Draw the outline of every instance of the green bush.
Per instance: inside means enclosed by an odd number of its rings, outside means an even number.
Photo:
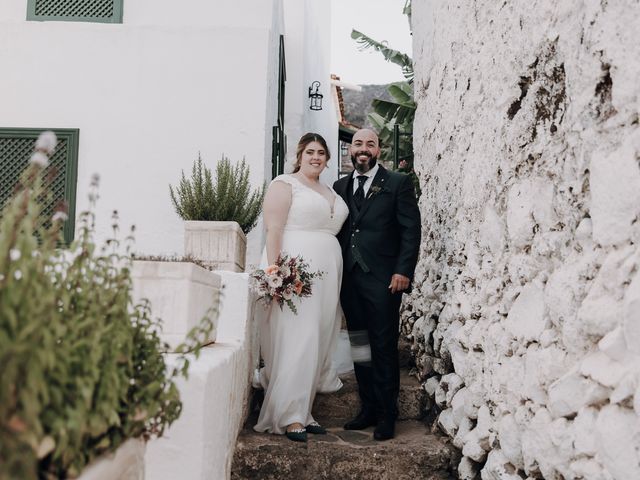
[[[265,187],[251,191],[251,186],[249,182],[249,174],[250,170],[244,159],[233,167],[228,158],[223,156],[216,166],[216,173],[214,181],[211,170],[205,167],[200,156],[194,163],[190,180],[185,177],[184,170],[179,184],[175,189],[170,185],[170,196],[177,213],[183,220],[212,221],[236,221],[246,235],[256,224],[260,213],[265,192]]]
[[[186,343],[179,347],[180,356],[176,367],[168,368],[162,353],[169,348],[158,337],[158,322],[152,320],[149,302],[134,305],[131,296],[131,234],[121,242],[118,238],[117,215],[114,215],[114,237],[99,249],[93,240],[94,226],[93,208],[97,197],[97,177],[92,183],[90,196],[91,210],[80,215],[78,237],[67,250],[59,249],[65,213],[57,212],[49,222],[40,222],[42,205],[51,200],[42,152],[37,153],[23,174],[15,194],[4,207],[0,221],[0,444],[0,479],[63,478],[78,475],[86,464],[104,452],[113,450],[130,438],[158,436],[180,415],[181,405],[174,379],[188,372],[188,351],[198,354],[196,346],[213,328],[213,311],[208,312],[200,327],[190,332]]]

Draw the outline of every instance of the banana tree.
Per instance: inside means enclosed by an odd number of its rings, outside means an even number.
[[[404,160],[408,164],[413,164],[413,153],[411,136],[413,128],[416,106],[413,100],[411,86],[406,82],[398,82],[390,85],[388,89],[393,101],[378,99],[372,101],[374,112],[368,115],[369,120],[377,131],[383,147],[381,156],[383,160],[400,160]],[[393,155],[392,144],[398,151],[403,153],[394,159]],[[394,138],[394,129],[397,124],[400,135]]]

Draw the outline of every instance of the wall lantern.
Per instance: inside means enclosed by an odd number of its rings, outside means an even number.
[[[322,101],[323,95],[319,91],[320,85],[321,85],[319,81],[314,81],[309,88],[310,109],[315,111],[322,110]]]

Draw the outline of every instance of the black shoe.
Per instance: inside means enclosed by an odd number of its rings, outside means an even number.
[[[360,430],[365,429],[370,426],[374,426],[378,423],[375,414],[362,410],[356,417],[345,424],[343,428],[346,430]]]
[[[307,433],[306,429],[302,428],[300,429],[295,429],[290,431],[286,431],[285,434],[287,438],[293,441],[300,442],[306,442],[307,440]]]
[[[313,434],[323,435],[327,433],[326,429],[316,422],[313,422],[305,427],[307,432]]]
[[[374,431],[374,440],[386,440],[394,438],[395,420],[386,418],[383,418],[376,427]]]

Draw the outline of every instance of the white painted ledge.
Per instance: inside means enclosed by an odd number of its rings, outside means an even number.
[[[143,480],[145,474],[144,470],[145,464],[144,458],[145,452],[145,442],[140,439],[130,439],[123,444],[114,452],[103,456],[91,463],[88,467],[84,469],[78,480],[111,480],[115,479],[124,480]]]
[[[149,442],[145,459],[146,479],[151,480],[204,480],[229,478],[232,458],[238,433],[245,418],[251,377],[257,358],[257,340],[256,329],[252,320],[254,300],[249,290],[248,274],[219,271],[223,287],[217,343],[203,349],[199,359],[193,361],[189,370],[189,379],[178,381],[183,407],[182,415],[165,433],[163,437]],[[171,354],[166,357],[169,364],[175,362],[175,355]]]

